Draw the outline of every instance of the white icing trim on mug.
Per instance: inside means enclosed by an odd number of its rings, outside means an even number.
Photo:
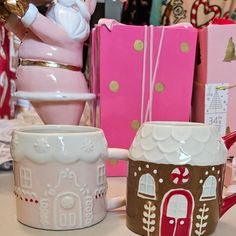
[[[20,161],[23,159],[28,159],[37,163],[44,163],[56,161],[62,163],[73,163],[80,160],[88,162],[93,162],[99,159],[107,157],[107,142],[102,130],[98,128],[82,126],[62,125],[64,126],[54,125],[44,125],[40,126],[31,126],[15,130],[13,134],[11,145],[11,152],[12,156],[15,161]]]
[[[96,95],[92,93],[66,93],[58,92],[60,93],[50,92],[31,92],[19,91],[12,94],[12,96],[16,99],[22,99],[32,101],[39,101],[43,102],[43,101],[47,102],[52,101],[85,101],[94,100],[96,97]]]
[[[215,127],[198,123],[176,122],[147,122],[142,125],[136,136],[130,149],[130,159],[137,161],[145,161],[153,163],[182,165],[187,164],[199,166],[206,166],[224,164],[226,161],[227,155],[227,151],[222,139],[219,136]]]

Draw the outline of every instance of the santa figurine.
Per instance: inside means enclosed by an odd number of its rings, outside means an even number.
[[[19,50],[19,65],[17,69],[17,97],[30,100],[43,121],[48,124],[78,124],[82,114],[84,106],[86,100],[92,99],[94,96],[88,93],[87,83],[81,70],[83,63],[82,58],[84,41],[88,38],[90,32],[89,21],[95,9],[96,4],[96,0],[59,0],[55,3],[51,2],[48,10],[45,16],[39,13],[36,6],[26,0],[0,0],[0,21],[4,22],[7,30],[11,31],[22,41]],[[49,0],[37,0],[37,4],[48,4]]]

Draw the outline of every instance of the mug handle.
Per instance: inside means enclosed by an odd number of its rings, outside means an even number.
[[[129,151],[127,149],[113,148],[108,148],[108,152],[107,159],[124,160],[128,160],[128,155]],[[108,211],[117,208],[121,207],[125,205],[126,205],[126,201],[125,197],[113,197],[115,198],[106,199],[106,208]]]
[[[236,204],[236,193],[233,194],[223,199],[223,202],[220,213],[220,218],[233,206]],[[232,145],[236,142],[236,131],[235,131],[231,133],[230,133],[222,138],[224,142],[227,149],[229,150]]]

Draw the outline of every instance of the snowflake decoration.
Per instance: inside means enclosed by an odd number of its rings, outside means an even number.
[[[179,167],[174,169],[171,173],[170,178],[173,183],[178,184],[183,184],[188,182],[189,181],[190,173],[189,175],[189,170],[186,168],[182,166]]]
[[[94,146],[93,142],[89,139],[85,139],[82,143],[81,145],[83,150],[87,153],[90,153],[94,151]]]
[[[73,197],[69,196],[64,196],[61,200],[61,207],[65,209],[70,209],[74,207],[75,203],[75,199]]]
[[[49,143],[48,143],[47,139],[43,138],[39,138],[39,140],[38,138],[34,144],[34,149],[39,153],[45,153],[49,151],[50,147]]]

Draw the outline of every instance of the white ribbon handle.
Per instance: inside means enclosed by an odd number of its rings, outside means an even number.
[[[162,27],[161,36],[159,44],[158,51],[155,63],[154,72],[153,70],[154,52],[153,54],[154,36],[154,27],[152,26],[149,27],[150,29],[150,58],[150,69],[149,73],[150,77],[149,82],[149,97],[145,111],[145,117],[144,114],[145,92],[146,76],[146,65],[147,51],[148,53],[147,46],[147,41],[148,27],[146,26],[145,25],[144,32],[144,43],[143,58],[143,62],[142,83],[142,88],[141,109],[141,123],[145,122],[149,120],[152,120],[152,108],[154,91],[154,87],[156,79],[157,72],[159,65],[162,48],[164,39],[165,27]]]

